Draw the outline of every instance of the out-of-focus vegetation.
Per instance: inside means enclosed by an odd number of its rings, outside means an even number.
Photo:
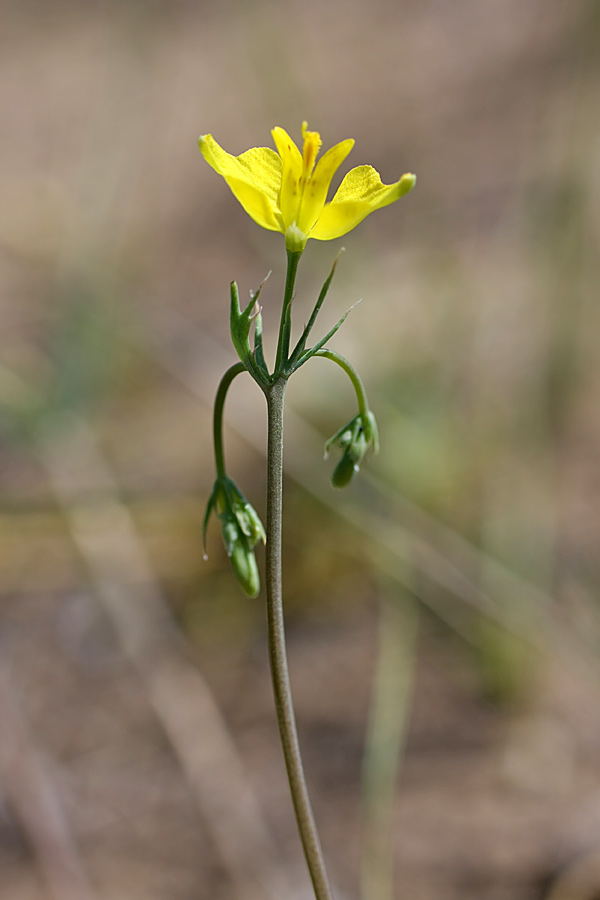
[[[227,340],[228,284],[234,277],[245,293],[274,271],[262,294],[267,346],[272,346],[285,264],[282,237],[255,227],[199,156],[196,136],[210,131],[232,153],[268,143],[275,123],[297,136],[302,118],[322,133],[325,145],[355,136],[351,164],[372,163],[387,183],[413,170],[420,178],[414,194],[350,233],[322,318],[330,324],[362,296],[334,344],[358,363],[379,423],[383,450],[346,494],[331,491],[321,443],[355,412],[346,384],[317,359],[290,385],[287,448],[286,603],[302,736],[335,881],[350,896],[356,896],[360,769],[381,597],[423,612],[417,644],[400,640],[396,683],[414,687],[398,704],[399,729],[390,728],[396,750],[406,742],[396,807],[365,822],[393,821],[399,897],[532,900],[556,865],[600,845],[597,702],[600,566],[600,354],[600,179],[600,6],[596,0],[486,3],[280,2],[41,4],[1,4],[0,63],[0,729],[0,898],[164,898],[252,896],[306,891],[271,718],[262,606],[239,595],[216,532],[209,536],[210,561],[202,561],[201,513],[213,479],[210,408],[220,373],[235,358]],[[258,510],[264,509],[264,409],[251,384],[235,386],[226,449],[232,475]],[[294,314],[302,323],[341,243],[310,243],[302,261]],[[236,803],[240,783],[256,787],[261,809]],[[220,784],[225,801],[214,804],[210,784]]]

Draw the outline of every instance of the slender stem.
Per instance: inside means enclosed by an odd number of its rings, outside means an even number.
[[[283,365],[287,364],[289,351],[291,328],[291,310],[290,308],[293,297],[294,286],[299,262],[302,252],[287,250],[287,256],[288,262],[285,289],[280,324],[279,336],[277,350],[275,366],[275,377],[281,370]]]
[[[245,364],[241,362],[234,365],[227,370],[223,376],[218,388],[215,400],[213,418],[213,437],[215,460],[215,465],[218,476],[225,476],[225,471],[223,440],[223,419],[224,405],[227,392],[232,382],[237,375],[247,371]]]
[[[265,391],[268,408],[267,531],[266,558],[266,583],[269,649],[276,710],[284,758],[299,832],[315,894],[317,900],[333,900],[304,774],[297,733],[287,660],[282,599],[281,558],[283,456],[283,420],[286,380],[280,376]]]
[[[314,356],[319,357],[326,358],[338,364],[346,373],[350,379],[355,390],[360,413],[364,418],[368,418],[369,409],[366,392],[363,383],[355,369],[347,359],[337,352],[327,349],[322,349],[315,352]]]

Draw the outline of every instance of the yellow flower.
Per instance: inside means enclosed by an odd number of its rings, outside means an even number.
[[[348,138],[332,147],[316,162],[322,142],[319,133],[309,131],[305,121],[302,126],[303,148],[302,154],[283,128],[275,127],[272,133],[277,152],[269,148],[253,148],[236,157],[225,152],[209,134],[200,137],[199,146],[204,158],[224,179],[247,213],[262,227],[285,234],[288,250],[301,253],[308,238],[331,240],[346,234],[372,212],[394,202],[412,189],[416,181],[416,175],[405,173],[399,181],[391,185],[384,185],[374,167],[364,165],[354,168],[346,175],[331,202],[327,203],[327,195],[333,176],[354,145],[354,140]]]

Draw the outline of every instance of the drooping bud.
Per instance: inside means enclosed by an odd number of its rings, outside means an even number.
[[[260,589],[260,579],[253,547],[261,540],[266,541],[265,530],[257,513],[232,481],[224,475],[217,478],[207,506],[203,529],[204,536],[208,522],[213,509],[221,522],[223,539],[227,554],[231,561],[234,572],[244,592],[251,597],[256,597]]]
[[[378,451],[378,434],[376,422],[373,414],[369,411],[366,417],[359,413],[355,417],[326,442],[325,449],[326,455],[333,444],[337,445],[342,451],[342,455],[332,475],[332,485],[337,488],[345,487],[359,470],[362,463],[368,453]]]
[[[266,535],[264,527],[260,518],[252,506],[242,494],[233,482],[227,478],[230,503],[238,525],[241,531],[249,540],[251,547],[255,546],[259,541],[266,542]]]
[[[239,539],[235,543],[230,557],[233,568],[238,581],[247,596],[253,598],[257,596],[260,590],[260,579],[255,555],[248,540],[244,535],[240,535]]]

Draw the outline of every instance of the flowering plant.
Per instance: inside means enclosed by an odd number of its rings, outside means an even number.
[[[317,163],[317,159],[322,143],[318,132],[309,131],[306,120],[302,125],[303,148],[302,153],[284,129],[276,126],[271,133],[278,152],[268,148],[253,148],[236,157],[223,150],[210,134],[199,138],[200,149],[207,162],[224,178],[231,190],[248,214],[263,228],[284,233],[288,250],[303,250],[308,239],[329,240],[341,237],[350,231],[372,212],[390,204],[409,192],[417,181],[413,174],[404,174],[399,181],[391,185],[384,185],[378,173],[373,167],[365,165],[354,168],[346,175],[332,200],[327,203],[327,195],[334,175],[354,146],[354,139],[343,140],[328,150]]]
[[[337,364],[347,374],[356,393],[358,413],[326,443],[326,450],[335,445],[343,452],[331,478],[335,488],[349,484],[370,452],[378,451],[377,427],[360,377],[349,361],[326,345],[346,319],[347,312],[327,334],[310,345],[309,338],[332,281],[338,260],[337,256],[321,290],[308,321],[295,345],[291,347],[291,307],[298,265],[309,238],[328,241],[345,235],[372,212],[392,203],[412,190],[417,178],[406,173],[394,184],[384,186],[377,171],[370,166],[360,166],[347,173],[331,201],[326,200],[333,177],[355,144],[351,138],[334,145],[317,161],[322,139],[302,123],[302,153],[283,127],[271,131],[276,149],[253,148],[236,157],[223,150],[210,134],[199,138],[200,149],[207,162],[221,175],[246,212],[263,228],[284,234],[288,263],[274,367],[270,371],[263,352],[261,307],[258,302],[263,283],[242,310],[235,281],[230,288],[230,333],[239,361],[228,369],[219,384],[214,409],[214,447],[217,476],[204,518],[204,534],[213,511],[221,522],[224,543],[238,581],[249,597],[259,595],[260,581],[253,546],[266,539],[266,598],[272,679],[281,740],[300,835],[317,900],[332,900],[331,892],[303,772],[288,673],[282,600],[281,573],[283,445],[283,416],[286,385],[290,376],[313,357],[323,357]],[[226,474],[222,430],[225,398],[232,382],[241,373],[248,372],[265,394],[268,410],[267,517],[265,530],[252,506]]]

